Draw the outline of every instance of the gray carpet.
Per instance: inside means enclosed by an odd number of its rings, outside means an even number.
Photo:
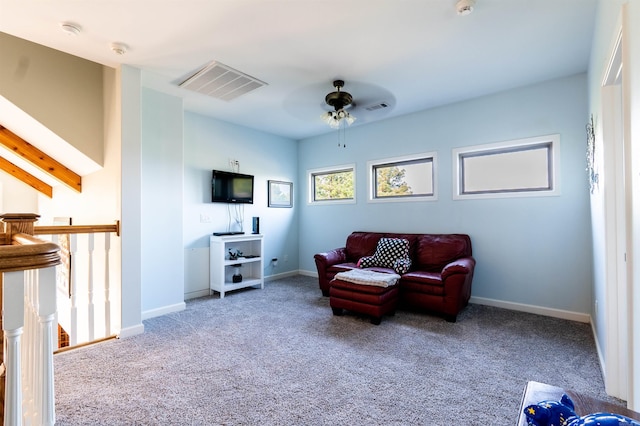
[[[385,317],[379,326],[371,325],[367,318],[351,314],[335,317],[313,278],[298,276],[267,283],[264,290],[250,289],[230,293],[223,299],[208,297],[187,301],[187,310],[145,321],[145,334],[126,339],[114,340],[58,354],[54,357],[57,425],[449,425],[515,425],[523,389],[529,380],[544,382],[617,403],[605,394],[590,325],[479,305],[469,305],[453,325],[440,318],[419,313],[399,311],[394,317]]]

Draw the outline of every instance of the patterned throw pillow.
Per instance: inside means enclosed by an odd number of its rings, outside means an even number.
[[[376,260],[374,256],[366,256],[359,259],[358,263],[358,267],[362,268],[366,268],[370,267],[377,266]]]
[[[393,268],[396,273],[400,274],[404,274],[408,272],[411,266],[411,259],[407,257],[408,258],[397,259],[395,260]]]
[[[377,266],[394,269],[395,272],[401,274],[407,273],[411,265],[411,261],[409,257],[409,241],[405,239],[393,238],[381,238],[378,243],[376,250],[373,256],[367,256],[360,259],[359,266],[362,268]]]

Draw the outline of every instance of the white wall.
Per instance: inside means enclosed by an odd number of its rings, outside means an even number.
[[[314,253],[342,246],[349,232],[360,230],[429,233],[467,232],[471,237],[477,265],[472,292],[473,297],[542,307],[581,314],[580,318],[587,318],[591,305],[592,264],[588,188],[585,170],[585,133],[587,96],[586,75],[577,75],[438,108],[349,129],[346,133],[347,148],[338,148],[336,132],[301,141],[299,152],[299,199],[307,199],[306,183],[308,169],[356,162],[357,204],[315,206],[300,202],[300,269],[315,273]],[[452,148],[552,134],[560,134],[560,174],[561,196],[453,201],[452,196]],[[367,203],[367,161],[436,150],[438,159],[438,202]]]
[[[141,264],[142,318],[153,317],[170,312],[184,309],[184,262],[182,245],[183,165],[183,120],[182,99],[149,89],[142,88],[142,101],[141,192]]]
[[[591,198],[592,230],[594,242],[593,246],[594,268],[594,285],[593,289],[594,301],[598,300],[599,306],[598,312],[593,307],[591,312],[598,346],[602,359],[606,359],[606,325],[607,309],[606,286],[607,275],[605,260],[605,227],[604,182],[606,177],[603,171],[603,157],[604,147],[602,141],[602,83],[606,64],[617,33],[616,28],[619,23],[621,5],[627,1],[621,0],[613,0],[604,2],[599,1],[590,61],[589,74],[589,112],[594,115],[594,121],[596,125],[596,169],[600,174],[601,183],[595,190]],[[614,179],[613,175],[608,179]]]
[[[252,233],[252,216],[260,217],[260,233],[264,235],[265,277],[294,272],[298,270],[298,233],[297,212],[301,203],[294,193],[294,208],[267,208],[267,180],[274,180],[295,182],[298,173],[297,158],[297,143],[292,140],[246,128],[194,113],[185,112],[184,151],[184,196],[183,200],[184,216],[185,281],[186,298],[208,293],[208,255],[209,237],[213,232],[229,230],[230,205],[211,202],[211,174],[213,169],[232,171],[229,160],[233,159],[239,162],[241,173],[254,175],[254,203],[239,206],[244,213],[244,233]],[[279,258],[278,266],[274,268],[270,263],[271,258]],[[234,224],[230,230],[239,230]],[[298,185],[294,183],[294,191],[298,190]],[[286,255],[289,261],[284,261]]]
[[[633,290],[640,285],[638,270],[640,263],[640,251],[637,246],[640,239],[640,199],[636,196],[640,182],[637,167],[640,160],[640,123],[637,119],[640,108],[640,80],[638,72],[640,68],[640,34],[637,23],[640,18],[640,0],[601,0],[598,5],[589,71],[589,112],[593,114],[596,125],[596,153],[600,153],[596,163],[600,175],[601,183],[591,198],[592,224],[594,239],[594,281],[593,293],[600,309],[593,311],[595,333],[602,363],[605,368],[605,382],[608,392],[623,399],[628,399],[629,407],[637,411],[640,406],[640,330],[634,325],[640,323],[640,315],[637,308],[640,304],[640,293]],[[612,259],[619,258],[614,246],[605,246],[604,242],[616,232],[614,222],[606,219],[605,213],[613,212],[613,203],[609,202],[615,192],[624,193],[627,199],[626,237],[629,242],[624,253],[629,286],[628,293],[617,289],[615,268],[608,269],[606,254]],[[620,166],[604,160],[602,152],[612,156],[612,146],[616,146],[612,130],[613,109],[607,96],[617,92],[622,100],[624,153],[626,157],[627,187],[623,188],[619,185],[613,190],[615,175]],[[601,87],[619,29],[623,29],[622,50],[622,84],[615,89]],[[619,298],[606,299],[616,291]],[[607,129],[603,129],[606,119]],[[625,318],[628,309],[629,319]]]
[[[4,171],[0,171],[0,184],[1,198],[0,211],[3,213],[38,213],[38,198],[37,193],[33,188],[12,176]]]
[[[103,133],[104,115],[102,99],[103,95],[103,73],[105,67],[97,63],[0,32],[0,50],[2,57],[0,64],[0,94],[100,165],[103,161]],[[9,127],[9,123],[2,123]]]
[[[116,93],[121,105],[120,117],[121,127],[121,186],[122,196],[121,213],[122,221],[121,225],[122,265],[122,297],[121,301],[122,317],[121,337],[125,337],[143,332],[142,316],[141,312],[142,300],[141,230],[141,189],[142,185],[141,166],[142,162],[141,155],[142,150],[141,129],[141,71],[129,66],[123,66],[119,72],[119,82]]]

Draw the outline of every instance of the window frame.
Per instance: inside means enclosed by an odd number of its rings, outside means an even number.
[[[409,155],[373,160],[367,162],[368,176],[368,202],[373,203],[404,202],[437,201],[438,197],[437,164],[437,153],[434,151]],[[432,168],[431,172],[432,186],[432,194],[428,195],[403,195],[383,197],[376,197],[376,179],[375,170],[376,166],[391,166],[395,163],[402,163],[413,162],[417,160],[430,160]]]
[[[356,164],[351,162],[350,164],[338,165],[312,169],[307,170],[308,192],[308,197],[307,204],[312,205],[347,204],[352,204],[356,203]],[[353,174],[353,198],[343,199],[315,200],[315,176],[318,175],[346,172],[350,170]]]
[[[560,195],[559,169],[560,165],[560,138],[558,134],[520,139],[452,149],[453,173],[453,200],[474,199],[509,198],[555,196]],[[464,159],[486,155],[523,152],[548,145],[547,160],[547,179],[550,185],[550,189],[532,188],[523,188],[499,190],[490,190],[474,192],[464,192]]]

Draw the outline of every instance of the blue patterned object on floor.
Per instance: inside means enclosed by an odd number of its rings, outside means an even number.
[[[640,426],[640,423],[630,418],[618,414],[608,413],[596,413],[590,414],[580,417],[575,413],[573,401],[565,394],[560,401],[543,401],[535,405],[530,405],[524,409],[528,424],[532,426],[636,426]]]

